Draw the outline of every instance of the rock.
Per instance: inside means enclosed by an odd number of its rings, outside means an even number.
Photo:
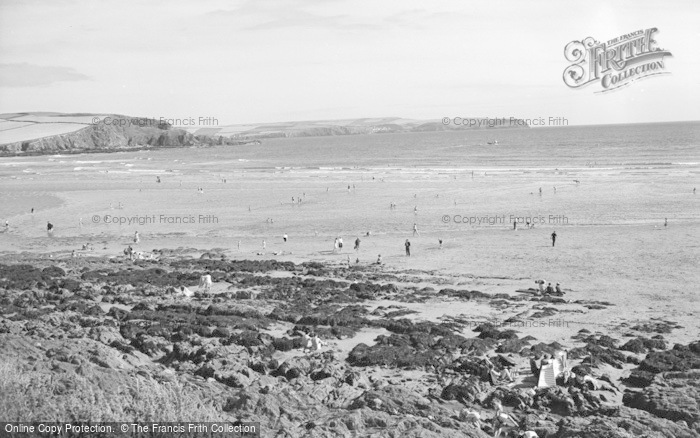
[[[700,370],[695,370],[684,372],[669,372],[656,375],[652,383],[640,392],[633,393],[629,392],[624,395],[623,402],[626,406],[647,411],[659,417],[668,419],[675,422],[684,421],[691,427],[696,424],[700,424]]]
[[[95,340],[100,342],[106,345],[110,345],[115,342],[124,342],[124,339],[121,334],[117,328],[111,327],[97,326],[98,327],[93,327],[89,330],[88,337]]]

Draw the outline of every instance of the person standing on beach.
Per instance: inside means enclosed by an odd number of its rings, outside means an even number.
[[[54,226],[51,222],[47,222],[47,232],[49,236],[52,236],[53,234]]]
[[[516,230],[517,226],[517,221],[514,221],[513,224],[513,230]]]
[[[415,237],[417,234],[419,237],[418,227],[417,229],[417,225],[415,222],[413,225],[413,236]]]
[[[359,251],[360,245],[361,242],[359,237],[357,237],[355,241],[354,249],[355,251]]]
[[[552,231],[554,232],[551,235],[552,243],[552,247],[556,246],[555,245],[556,238],[557,236],[556,231]]]
[[[133,240],[135,244],[138,244],[140,241],[140,237],[138,231],[135,231],[134,238]]]
[[[406,256],[410,257],[410,248],[411,244],[409,240],[407,239],[406,238],[405,245]]]
[[[339,246],[338,237],[336,237],[334,241],[334,246],[333,253],[337,253],[338,251]]]
[[[338,247],[339,251],[343,252],[342,251],[343,245],[343,241],[342,237],[339,237],[338,240]]]
[[[442,249],[443,241],[442,239],[439,239],[439,247],[440,251]]]

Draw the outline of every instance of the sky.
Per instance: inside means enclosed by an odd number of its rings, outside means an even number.
[[[514,117],[530,119],[564,117],[572,125],[700,120],[700,1],[676,1],[449,1],[240,0],[150,1],[0,0],[0,113],[45,111],[118,114],[169,119],[214,117],[219,125],[289,121],[384,117],[435,119],[446,117]],[[657,27],[656,44],[674,55],[664,59],[667,74],[644,79],[612,93],[599,93],[599,84],[572,90],[563,83],[562,74],[571,63],[564,57],[564,48],[569,42],[590,37],[603,41],[647,27]]]

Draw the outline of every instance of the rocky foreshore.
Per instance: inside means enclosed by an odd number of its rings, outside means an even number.
[[[517,436],[529,431],[540,437],[700,437],[700,342],[670,346],[664,335],[675,329],[673,323],[654,321],[630,328],[625,340],[583,329],[566,345],[548,343],[486,322],[474,328],[459,318],[443,318],[438,321],[414,319],[405,303],[423,303],[444,300],[493,306],[528,305],[532,318],[546,318],[561,312],[564,306],[575,304],[594,310],[611,306],[603,302],[572,302],[564,298],[531,294],[491,294],[470,290],[416,286],[411,275],[376,266],[351,267],[314,263],[232,260],[217,250],[205,253],[184,249],[155,251],[153,260],[95,257],[58,258],[26,254],[0,257],[0,411],[7,421],[260,421],[263,436],[295,437],[378,436],[443,436],[466,437]],[[554,385],[538,385],[536,364],[566,350],[569,367]],[[210,292],[198,288],[201,276],[210,274],[214,287]],[[323,340],[321,349],[307,348],[308,333]],[[611,376],[607,369],[622,370]]]

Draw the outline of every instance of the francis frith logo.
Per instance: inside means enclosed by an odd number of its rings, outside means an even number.
[[[564,70],[563,79],[566,85],[571,88],[580,88],[594,83],[599,82],[602,89],[595,93],[601,93],[616,90],[640,79],[652,76],[667,74],[664,57],[673,55],[670,52],[657,46],[654,36],[658,28],[649,28],[635,31],[612,39],[602,43],[591,37],[586,38],[581,41],[573,41],[565,46],[565,57],[571,64]]]

